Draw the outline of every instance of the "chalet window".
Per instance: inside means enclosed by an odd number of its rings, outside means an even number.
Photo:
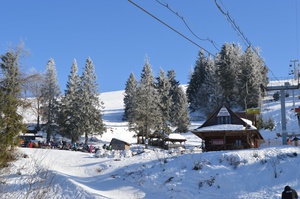
[[[231,124],[231,117],[229,116],[222,116],[218,117],[218,124]]]
[[[235,145],[238,147],[242,146],[242,144],[241,140],[236,140]]]

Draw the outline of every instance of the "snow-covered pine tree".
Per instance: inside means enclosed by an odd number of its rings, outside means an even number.
[[[124,112],[123,119],[124,121],[128,121],[129,127],[131,130],[135,123],[135,109],[136,111],[135,103],[136,105],[135,100],[137,95],[138,83],[133,73],[131,73],[129,79],[127,80],[124,95],[125,95],[123,99],[124,105]]]
[[[41,107],[43,119],[45,122],[45,128],[47,135],[47,142],[49,142],[51,138],[51,135],[55,133],[57,130],[57,121],[59,114],[59,104],[58,99],[61,93],[59,85],[58,85],[56,69],[54,59],[50,58],[47,64],[46,69],[45,80],[42,86],[42,95],[41,99],[42,107]]]
[[[216,107],[216,106],[212,101],[213,99],[215,103],[219,97],[220,90],[216,75],[214,61],[210,58],[212,57],[203,57],[201,67],[200,65],[201,70],[201,74],[199,74],[199,78],[203,79],[202,80],[197,91],[196,92],[197,100],[195,101],[197,104],[197,117],[201,117],[205,116],[213,110],[211,109]]]
[[[251,47],[248,47],[242,56],[241,72],[239,84],[241,97],[243,100],[240,102],[242,107],[243,106],[246,110],[248,108],[259,107],[261,103],[262,95],[263,97],[263,92],[261,89],[261,85],[262,85],[266,86],[265,81],[267,78],[266,70],[260,57],[254,52],[253,51]]]
[[[137,93],[136,106],[136,124],[134,130],[140,133],[148,139],[151,132],[157,130],[156,127],[161,125],[161,121],[160,110],[158,105],[159,103],[158,93],[155,87],[154,76],[153,76],[151,67],[147,59],[142,71],[141,78]]]
[[[199,90],[204,82],[206,74],[205,75],[206,58],[203,50],[200,50],[195,64],[194,71],[191,76],[191,78],[188,84],[187,90],[186,90],[189,106],[189,107],[192,112],[199,111],[203,105],[203,101],[201,91],[199,91]]]
[[[239,95],[240,89],[238,86],[238,77],[240,74],[240,70],[241,51],[241,47],[236,45],[232,43],[231,44],[225,43],[222,47],[221,52],[216,56],[215,61],[217,72],[218,79],[220,83],[222,90],[222,103],[226,104],[231,108],[241,109],[243,107],[240,107],[237,102],[241,99],[238,99]]]
[[[177,97],[175,98],[178,98],[177,103],[173,105],[177,110],[178,112],[177,111],[176,125],[177,127],[175,131],[179,133],[184,133],[189,131],[188,127],[190,123],[188,108],[187,98],[184,91],[181,87],[176,88],[178,89],[176,93],[177,93]],[[177,104],[177,107],[176,105]]]
[[[81,132],[85,134],[85,142],[87,145],[88,139],[88,135],[97,134],[101,135],[106,129],[103,122],[103,107],[104,109],[103,102],[99,99],[98,85],[96,81],[96,76],[94,72],[94,66],[92,61],[90,57],[86,61],[85,67],[81,78],[80,101],[80,106],[81,124],[80,128]]]
[[[60,134],[69,138],[74,142],[74,141],[78,141],[80,136],[82,132],[80,131],[81,121],[80,114],[81,116],[80,109],[80,96],[79,92],[80,88],[80,78],[78,74],[78,68],[76,59],[75,58],[71,67],[71,70],[66,87],[65,94],[61,101],[60,122]]]
[[[22,79],[19,69],[19,55],[18,51],[14,52],[10,51],[1,56],[0,69],[1,67],[0,90],[0,113],[1,117],[0,122],[0,158],[0,165],[6,161],[8,155],[7,150],[9,147],[13,147],[16,143],[15,141],[19,133],[26,129],[22,122],[22,117],[17,111],[18,108],[22,103],[20,99]]]
[[[261,84],[259,85],[260,87],[261,97],[263,97],[267,94],[264,92],[266,92],[265,88],[266,88],[269,82],[268,74],[269,70],[267,66],[265,64],[262,58],[259,59],[261,64],[259,64],[258,72],[260,77],[259,79],[261,79]],[[260,99],[260,102],[262,102],[262,99]],[[260,108],[262,104],[259,104]]]
[[[215,59],[205,57],[203,51],[200,50],[190,81],[188,85],[187,92],[189,106],[192,112],[198,111],[200,113],[208,114],[224,103],[236,110],[245,110],[245,108],[259,105],[264,92],[261,88],[262,86],[266,86],[268,82],[267,74],[268,70],[263,61],[257,54],[252,51],[250,46],[243,55],[242,53],[240,45],[231,44],[225,43],[222,48],[221,52],[216,55]]]
[[[190,123],[189,117],[188,106],[187,98],[183,88],[181,88],[179,83],[176,79],[174,70],[171,70],[167,72],[167,77],[169,81],[170,85],[170,88],[169,97],[171,100],[171,106],[169,116],[170,114],[170,123],[173,127],[177,127],[175,131],[180,133],[182,132],[186,132],[188,131],[188,127]]]
[[[259,92],[260,86],[257,87],[255,84],[258,79],[256,79],[256,74],[254,73],[255,69],[257,63],[254,56],[254,52],[252,51],[250,47],[248,47],[245,52],[242,56],[241,69],[241,73],[239,77],[239,81],[240,93],[240,98],[244,100],[239,102],[240,106],[244,107],[245,110],[249,107],[247,106],[254,107],[252,106],[257,107],[258,105],[259,97],[260,93]],[[259,80],[258,83],[260,82]]]
[[[171,133],[171,129],[169,128],[170,122],[170,115],[172,104],[172,98],[170,97],[170,93],[171,85],[169,80],[165,75],[165,73],[162,68],[161,68],[159,72],[159,76],[157,79],[156,88],[159,94],[159,105],[161,113],[161,116],[162,126],[158,127],[160,130],[160,132],[169,134]]]
[[[258,84],[256,85],[260,87],[259,93],[260,91],[260,97],[258,106],[260,107],[261,106],[262,98],[263,97],[265,96],[265,89],[263,88],[267,87],[268,83],[269,83],[268,72],[269,72],[268,68],[265,64],[263,60],[260,56],[259,54],[255,53],[256,61],[258,63],[255,68],[255,72],[257,75],[257,77],[256,77],[259,81],[255,82]],[[259,50],[257,47],[256,52],[259,52]]]
[[[213,59],[209,55],[206,59],[204,70],[205,72],[204,81],[199,90],[201,94],[203,100],[202,103],[203,107],[201,107],[201,109],[205,115],[203,116],[206,116],[221,105],[222,103],[220,99],[221,89],[220,84],[218,78],[216,74],[216,69],[215,64]]]

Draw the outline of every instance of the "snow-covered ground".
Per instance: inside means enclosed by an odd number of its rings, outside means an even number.
[[[280,198],[285,185],[289,185],[300,193],[300,175],[299,171],[300,161],[300,148],[292,145],[282,145],[282,140],[275,134],[281,132],[280,115],[280,102],[265,100],[262,110],[262,115],[264,119],[272,118],[275,122],[275,131],[264,130],[260,131],[266,142],[262,147],[256,149],[200,153],[199,147],[202,141],[191,133],[182,134],[186,139],[187,150],[172,150],[168,151],[156,148],[144,149],[144,145],[137,145],[134,133],[128,131],[126,122],[122,122],[123,106],[123,91],[101,93],[100,98],[105,104],[104,120],[109,130],[96,140],[90,143],[96,146],[101,146],[110,142],[113,137],[132,143],[131,150],[122,152],[101,150],[97,155],[89,153],[52,149],[17,148],[20,153],[18,160],[11,163],[11,167],[2,170],[0,176],[0,198],[76,198],[85,199],[89,198],[138,199],[142,198],[157,199],[173,198],[177,199],[203,198],[207,199],[266,198]],[[293,94],[286,98],[287,133],[299,134],[299,127],[297,119],[293,110]],[[196,128],[205,121],[192,122],[190,129]],[[300,105],[298,94],[295,100],[295,107]],[[26,120],[34,119],[27,113]]]

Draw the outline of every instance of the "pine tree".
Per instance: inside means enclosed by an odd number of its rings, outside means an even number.
[[[178,101],[175,105],[174,103],[174,109],[177,109],[176,125],[177,126],[176,131],[176,132],[181,133],[183,132],[184,133],[189,131],[188,127],[190,123],[188,108],[187,98],[185,94],[185,93],[181,87],[176,88],[178,89],[176,93],[177,93],[177,95]]]
[[[256,82],[256,86],[260,89],[258,90],[259,94],[259,97],[258,106],[261,106],[262,98],[265,94],[265,90],[264,87],[267,87],[268,81],[269,83],[268,74],[268,68],[265,64],[262,58],[256,53],[260,51],[257,49],[256,48],[256,52],[254,56],[257,64],[255,64],[255,70],[256,76],[255,76],[257,80]]]
[[[244,84],[244,88],[241,93],[244,97],[243,104],[242,104],[245,108],[246,109],[248,108],[259,107],[261,103],[261,100],[263,96],[263,92],[261,89],[261,85],[265,86],[267,85],[266,80],[267,75],[267,71],[260,57],[254,52],[253,51],[251,47],[248,47],[242,57],[242,72],[241,79],[240,84],[241,82],[241,88]]]
[[[215,64],[216,64],[218,80],[219,80],[222,90],[222,102],[226,104],[231,108],[240,108],[237,103],[240,99],[236,98],[239,96],[240,89],[238,86],[238,81],[237,77],[240,75],[240,66],[241,48],[232,43],[231,44],[225,43],[223,46],[221,51],[216,58]]]
[[[136,105],[135,100],[137,95],[138,83],[133,73],[131,73],[129,78],[126,83],[125,94],[124,98],[123,98],[125,109],[124,107],[124,111],[123,120],[128,121],[129,127],[131,130],[134,125],[136,120],[135,117],[135,109],[136,111],[135,103]]]
[[[21,88],[22,80],[21,75],[19,69],[19,51],[14,52],[10,51],[1,56],[0,68],[1,68],[2,75],[0,83],[0,133],[0,166],[8,159],[8,148],[13,147],[17,144],[16,142],[18,134],[23,131],[25,127],[22,122],[22,115],[18,114],[17,109],[21,104],[21,100],[19,99],[21,92]]]
[[[206,58],[203,50],[200,50],[198,54],[198,56],[197,60],[195,64],[194,71],[192,74],[190,81],[189,80],[187,91],[186,90],[189,105],[189,109],[190,108],[192,112],[194,112],[198,110],[203,106],[202,102],[203,102],[201,94],[201,90],[200,92],[199,90],[204,82],[206,74],[205,68],[206,64]]]
[[[85,68],[81,77],[80,102],[81,108],[80,106],[81,120],[81,126],[80,128],[81,132],[85,134],[85,142],[87,145],[88,139],[88,135],[94,134],[99,134],[101,135],[106,128],[104,126],[102,117],[103,103],[99,98],[98,85],[96,81],[96,76],[94,72],[94,66],[92,61],[90,57],[86,61]]]
[[[170,88],[169,97],[171,100],[171,106],[169,116],[170,114],[170,124],[174,127],[176,127],[176,132],[186,132],[188,131],[188,127],[190,123],[189,119],[188,104],[186,95],[184,91],[180,86],[179,82],[175,80],[175,72],[174,70],[170,70],[167,74],[168,79],[170,83]]]
[[[162,126],[158,128],[162,129],[161,130],[161,132],[169,134],[171,133],[171,129],[169,128],[170,122],[170,115],[172,103],[172,98],[170,97],[170,93],[171,85],[168,78],[165,75],[165,71],[164,73],[163,69],[160,69],[159,76],[157,79],[156,88],[159,94],[159,107],[161,112],[161,116]]]
[[[261,88],[266,86],[268,82],[267,74],[268,70],[263,61],[257,54],[253,52],[250,46],[243,55],[239,45],[225,43],[222,48],[220,53],[217,54],[213,60],[211,57],[206,58],[203,53],[203,51],[200,51],[195,66],[194,71],[191,76],[187,91],[189,106],[192,112],[208,114],[224,103],[236,110],[245,110],[245,108],[257,106],[261,103],[261,99],[265,92]]]
[[[242,58],[241,71],[239,84],[240,90],[240,97],[241,95],[243,99],[244,100],[240,101],[240,106],[245,107],[243,108],[247,109],[249,105],[252,106],[257,107],[259,98],[259,93],[257,89],[261,88],[260,87],[255,85],[257,80],[256,78],[255,69],[257,62],[255,63],[254,51],[253,53],[251,49],[252,48],[247,48],[247,49],[243,55]]]
[[[52,135],[56,133],[58,128],[57,121],[59,114],[59,101],[58,101],[60,94],[61,94],[59,85],[58,85],[56,69],[54,59],[50,58],[47,64],[44,84],[42,86],[42,100],[41,98],[42,108],[41,106],[43,119],[45,122],[45,128],[47,135],[47,142],[50,142],[51,138],[51,134]]]
[[[156,128],[161,125],[162,121],[160,120],[161,118],[160,114],[161,114],[158,104],[159,102],[158,93],[155,87],[154,77],[152,74],[152,70],[147,59],[142,71],[141,78],[137,93],[136,106],[136,121],[135,130],[143,135],[143,139],[145,136],[148,140],[151,131],[159,130]]]
[[[81,135],[80,129],[81,121],[80,114],[81,116],[80,109],[80,96],[79,92],[80,88],[80,78],[78,74],[78,72],[77,61],[74,59],[71,69],[71,70],[66,87],[65,95],[62,99],[61,101],[60,122],[60,131],[62,135],[67,137],[71,139],[72,141],[73,142],[78,140]]]
[[[221,105],[222,105],[220,94],[222,89],[219,82],[218,77],[216,74],[216,69],[214,61],[211,57],[207,57],[204,68],[205,72],[204,81],[199,90],[199,95],[203,96],[202,97],[202,105],[201,109],[206,116]]]

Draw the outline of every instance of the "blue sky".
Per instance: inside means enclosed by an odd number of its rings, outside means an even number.
[[[126,0],[92,0],[88,1],[60,0],[43,1],[31,0],[23,1],[11,0],[1,2],[0,13],[0,54],[5,53],[9,46],[15,46],[21,42],[25,43],[25,48],[29,50],[31,55],[22,61],[24,68],[34,68],[39,71],[45,71],[46,65],[49,59],[53,58],[56,64],[59,83],[62,90],[64,90],[73,60],[77,60],[80,76],[86,60],[90,56],[95,66],[95,70],[98,80],[100,92],[123,90],[130,73],[133,72],[139,81],[146,55],[152,67],[154,76],[158,76],[160,67],[165,71],[174,69],[176,73],[176,79],[182,84],[188,83],[190,70],[194,67],[199,48],[162,24]],[[271,72],[269,76],[271,79],[287,77],[291,60],[299,59],[299,21],[300,4],[297,0],[279,1],[263,1],[259,0],[241,1],[217,0],[223,9],[227,11],[253,46],[261,48],[261,55]],[[245,51],[246,46],[217,7],[213,0],[159,0],[163,3],[168,3],[171,9],[183,17],[187,24],[198,37],[212,39],[217,45],[219,50],[225,42],[241,44]],[[191,33],[180,18],[155,0],[132,0],[136,3],[205,49],[213,54],[219,52],[210,42],[200,40]]]

